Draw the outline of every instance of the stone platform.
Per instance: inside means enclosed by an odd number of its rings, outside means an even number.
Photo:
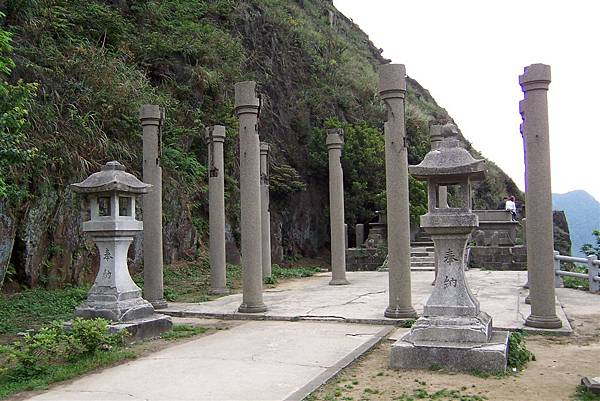
[[[181,317],[195,317],[242,320],[270,320],[289,321],[308,320],[387,325],[398,325],[402,319],[390,319],[382,316],[388,304],[388,274],[384,272],[348,272],[347,277],[351,284],[346,286],[329,286],[330,273],[321,273],[315,276],[285,283],[273,289],[267,289],[264,293],[264,301],[268,308],[268,312],[255,314],[242,314],[236,311],[241,303],[241,294],[234,294],[212,301],[199,304],[170,303],[168,308],[158,311],[164,314]],[[482,310],[488,313],[493,319],[494,330],[521,330],[538,333],[570,334],[572,330],[560,303],[556,304],[557,314],[563,322],[562,329],[537,329],[524,326],[524,322],[530,311],[530,306],[524,302],[529,291],[522,288],[527,278],[527,272],[513,271],[482,271],[478,269],[472,269],[466,273],[471,290],[480,302]],[[432,291],[433,272],[417,272],[411,272],[413,305],[418,313],[422,313],[424,305]]]

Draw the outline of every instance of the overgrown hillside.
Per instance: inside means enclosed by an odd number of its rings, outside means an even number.
[[[204,126],[217,123],[227,125],[226,158],[226,189],[229,250],[233,257],[239,237],[237,122],[233,114],[233,86],[236,81],[250,79],[258,81],[264,98],[259,126],[261,138],[274,144],[272,176],[272,225],[274,262],[303,255],[313,256],[328,245],[327,172],[324,128],[332,125],[346,128],[347,143],[344,154],[347,223],[368,222],[385,206],[382,126],[385,112],[377,96],[377,66],[385,61],[363,32],[325,0],[5,0],[0,3],[3,30],[12,33],[13,52],[0,47],[17,65],[4,79],[11,83],[37,83],[30,100],[22,99],[29,116],[23,120],[23,140],[10,137],[17,131],[2,129],[3,140],[12,152],[29,151],[25,157],[0,161],[5,190],[0,192],[0,270],[9,263],[9,274],[18,284],[55,286],[92,279],[98,259],[93,244],[82,239],[78,199],[65,187],[98,169],[105,161],[118,159],[141,178],[142,146],[138,109],[143,103],[156,103],[168,109],[163,141],[165,262],[194,257],[207,243],[206,147],[203,142]],[[432,122],[448,122],[449,116],[417,82],[409,79],[406,111],[411,163],[417,163],[429,149],[428,128]],[[476,196],[477,207],[495,207],[502,192],[517,192],[513,182],[494,166]],[[411,181],[411,212],[414,219],[424,211],[425,197],[424,185]],[[136,265],[141,262],[141,240],[137,238],[130,255]],[[4,98],[3,110],[12,107]]]

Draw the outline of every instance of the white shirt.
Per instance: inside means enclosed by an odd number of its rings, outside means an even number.
[[[510,200],[507,200],[505,206],[505,210],[508,210],[512,212],[516,212],[516,206],[514,202]]]

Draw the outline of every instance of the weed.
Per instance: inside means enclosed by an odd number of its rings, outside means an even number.
[[[171,331],[166,332],[161,335],[161,338],[169,340],[175,340],[183,338],[191,337],[196,335],[203,334],[210,329],[203,327],[199,326],[185,325],[174,325]]]
[[[407,319],[402,322],[402,326],[400,327],[406,328],[410,328],[415,324],[416,320],[417,319]]]
[[[508,367],[512,369],[523,370],[529,361],[535,361],[535,355],[530,351],[526,347],[525,341],[525,337],[524,333],[520,332],[511,332],[509,336],[508,359]]]

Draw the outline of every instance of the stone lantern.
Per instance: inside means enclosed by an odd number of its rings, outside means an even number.
[[[141,291],[131,278],[127,264],[127,253],[135,235],[143,230],[143,222],[136,220],[135,211],[136,196],[147,193],[152,186],[142,182],[133,175],[126,172],[124,166],[118,162],[112,161],[103,166],[102,171],[92,174],[82,182],[69,185],[73,190],[85,196],[85,205],[90,206],[84,214],[87,218],[83,223],[83,231],[87,233],[97,245],[99,252],[100,265],[96,279],[85,300],[75,311],[76,316],[84,318],[105,318],[117,324],[134,323],[136,329],[132,330],[130,324],[123,327],[135,332],[137,338],[159,334],[171,327],[170,317],[155,314],[153,306],[141,297]]]
[[[432,238],[438,263],[438,272],[433,291],[424,308],[423,316],[416,321],[410,332],[393,345],[390,364],[394,368],[428,368],[432,366],[440,366],[449,370],[503,372],[506,368],[508,332],[492,332],[492,318],[480,309],[479,302],[469,289],[464,270],[464,257],[467,241],[471,233],[478,225],[478,217],[472,212],[471,185],[473,181],[482,180],[486,161],[473,158],[462,146],[458,138],[458,129],[452,124],[446,124],[441,129],[442,140],[438,147],[430,151],[419,165],[409,167],[409,171],[415,178],[428,181],[428,213],[421,217],[421,226]],[[448,206],[440,198],[440,187],[459,187],[459,205]]]

